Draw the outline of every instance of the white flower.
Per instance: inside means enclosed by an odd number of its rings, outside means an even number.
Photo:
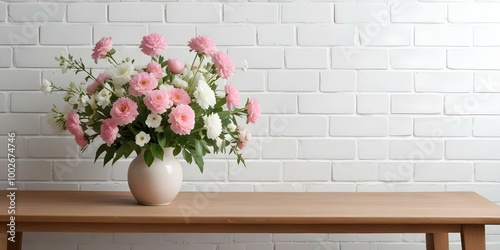
[[[170,91],[168,90],[174,89],[174,86],[166,84],[162,84],[159,86],[159,90],[166,91]]]
[[[160,115],[151,113],[153,114],[149,114],[145,123],[146,123],[147,126],[152,128],[156,128],[160,126],[162,119]]]
[[[90,98],[86,95],[82,95],[80,101],[79,105],[80,107],[84,107],[88,105],[90,101]]]
[[[179,88],[186,89],[188,87],[188,83],[182,79],[176,76],[176,78],[175,76],[171,83],[176,87]]]
[[[219,115],[216,113],[204,117],[204,121],[205,125],[204,126],[207,130],[207,137],[210,139],[216,139],[221,134],[222,130],[222,124]]]
[[[62,73],[65,74],[66,73],[68,69],[68,66],[65,62],[61,67]]]
[[[51,83],[48,80],[44,79],[43,80],[41,86],[41,91],[42,91],[46,94],[47,94],[51,93],[52,89],[53,88]]]
[[[212,107],[216,104],[216,100],[214,91],[208,86],[206,82],[202,81],[199,81],[196,89],[194,93],[194,95],[198,104],[204,109],[209,109],[207,108]]]
[[[112,95],[111,91],[107,90],[111,88],[110,87],[107,83],[103,86],[105,87],[97,94],[96,98],[97,102],[97,105],[103,107],[103,108],[109,105],[110,103],[110,99]]]
[[[134,68],[133,64],[129,62],[125,62],[112,69],[110,69],[108,73],[111,77],[113,85],[120,87],[130,81],[131,77],[137,73]]]
[[[72,105],[76,105],[80,103],[79,96],[77,93],[73,93],[69,99],[68,98],[68,103]]]
[[[91,107],[93,109],[97,109],[98,107],[96,103],[95,97],[93,94],[88,101],[88,103]]]
[[[220,138],[218,137],[215,139],[217,147],[219,147],[219,149],[222,145],[223,140]]]
[[[118,87],[120,88],[115,89],[114,93],[115,93],[117,97],[122,97],[126,95],[126,90],[122,87]]]
[[[231,123],[227,126],[227,130],[230,132],[232,132],[236,131],[237,127],[235,124]]]
[[[142,147],[150,141],[150,135],[142,131],[135,136],[136,144]]]

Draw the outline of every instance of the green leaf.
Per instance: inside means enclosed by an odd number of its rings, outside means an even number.
[[[190,164],[192,163],[192,157],[190,153],[185,149],[183,151],[183,157],[189,165]]]
[[[204,165],[204,161],[202,157],[200,156],[195,156],[193,157],[196,164],[199,168],[201,173],[203,173]]]
[[[200,140],[196,139],[195,142],[196,156],[202,156],[204,155],[203,151],[203,147]]]
[[[163,160],[163,156],[164,152],[162,147],[157,144],[152,143],[150,146],[149,151],[151,151],[152,155],[156,158],[160,160]]]
[[[98,149],[96,152],[96,154],[95,158],[94,163],[96,162],[98,157],[109,148],[107,145],[108,144],[102,144]]]
[[[146,163],[148,167],[150,167],[154,161],[154,157],[151,151],[152,150],[147,149],[144,153],[144,157],[145,163]]]
[[[167,141],[166,137],[164,133],[159,133],[158,136],[158,143],[162,148],[166,146]]]
[[[127,143],[122,146],[123,148],[123,155],[126,157],[124,158],[128,158],[134,150],[133,149],[130,145],[131,144]]]
[[[114,158],[112,162],[112,165],[124,155],[124,146],[126,145],[122,145],[122,146],[118,148],[115,152],[115,154]]]
[[[175,147],[173,151],[173,155],[175,156],[179,154],[180,153],[182,148],[180,147]]]
[[[115,152],[114,148],[109,148],[106,152],[106,154],[104,158],[104,161],[103,165],[105,165],[110,161],[112,160],[115,153]]]

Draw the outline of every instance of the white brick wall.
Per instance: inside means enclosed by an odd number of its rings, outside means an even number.
[[[242,104],[247,97],[255,96],[261,104],[263,115],[258,124],[249,128],[254,138],[246,152],[247,168],[236,165],[233,159],[222,155],[209,155],[204,174],[182,161],[185,176],[182,191],[202,191],[209,190],[257,192],[284,191],[315,192],[414,191],[475,191],[500,204],[500,72],[500,3],[493,1],[407,1],[386,3],[382,1],[159,1],[74,0],[68,1],[0,1],[0,141],[6,142],[6,133],[14,131],[18,134],[16,145],[19,185],[23,189],[52,190],[127,190],[126,177],[129,160],[120,161],[115,166],[102,168],[99,161],[93,165],[94,147],[81,154],[69,133],[54,131],[47,122],[52,104],[65,108],[60,95],[45,96],[38,89],[42,79],[47,78],[65,87],[72,81],[79,83],[83,79],[72,74],[62,75],[54,58],[60,53],[70,52],[101,72],[107,63],[94,64],[89,56],[94,45],[102,36],[112,36],[120,60],[128,56],[143,61],[148,60],[137,48],[142,36],[156,31],[166,37],[169,46],[164,55],[188,62],[192,59],[185,42],[197,35],[208,35],[235,60],[237,69],[230,81],[241,91]],[[88,249],[135,250],[171,249],[176,250],[305,250],[311,249],[374,250],[424,249],[423,234],[358,235],[354,234],[144,234],[94,233],[80,234],[26,233],[24,248],[32,250],[84,250]],[[487,230],[487,247],[495,249],[500,247],[500,230]],[[6,143],[0,143],[0,165],[6,165]],[[6,188],[6,172],[0,172],[0,188]],[[454,234],[451,249],[460,249],[459,239]]]

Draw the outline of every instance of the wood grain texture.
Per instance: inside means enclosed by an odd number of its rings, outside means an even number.
[[[449,234],[447,233],[427,233],[426,236],[426,250],[449,250]]]
[[[483,225],[463,225],[462,228],[461,236],[462,250],[486,250],[485,237],[485,226]]]

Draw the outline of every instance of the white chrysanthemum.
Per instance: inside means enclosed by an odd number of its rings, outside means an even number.
[[[108,74],[111,76],[112,82],[114,86],[120,87],[130,81],[131,77],[137,73],[132,63],[130,62],[125,62],[121,64],[114,68],[109,70]]]
[[[237,127],[235,124],[231,123],[227,126],[227,130],[230,132],[232,132],[236,131]]]
[[[221,134],[222,130],[222,125],[221,120],[218,114],[216,113],[204,117],[204,126],[207,130],[207,137],[210,139],[216,139]]]
[[[115,89],[114,93],[115,93],[117,97],[122,97],[126,95],[126,90],[122,87],[118,87],[120,88]]]
[[[41,86],[41,91],[42,91],[46,94],[52,93],[51,92],[53,88],[52,85],[48,80],[44,79],[43,80]]]
[[[76,105],[80,104],[80,98],[78,93],[72,93],[70,97],[69,95],[68,103],[72,105]]]
[[[214,91],[208,86],[206,82],[202,81],[199,81],[196,89],[194,93],[194,95],[198,104],[204,109],[209,109],[207,108],[212,107],[216,104],[216,100]]]
[[[188,83],[184,80],[176,76],[172,81],[171,84],[178,88],[186,89],[188,87]]]
[[[215,139],[217,147],[219,147],[219,149],[222,145],[223,140],[220,138],[218,137]]]
[[[136,144],[142,147],[150,141],[150,135],[142,131],[135,136]]]
[[[161,123],[162,119],[160,115],[156,114],[149,114],[145,122],[148,127],[155,128],[159,127]]]
[[[103,108],[109,105],[110,103],[110,99],[112,95],[111,91],[109,91],[110,87],[107,83],[105,85],[104,83],[104,88],[96,95],[97,105],[103,107]]]

